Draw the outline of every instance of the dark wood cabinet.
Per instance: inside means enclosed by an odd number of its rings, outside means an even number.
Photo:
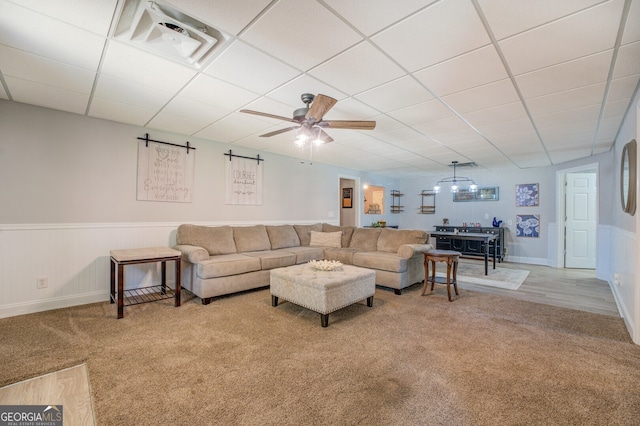
[[[436,244],[436,249],[443,250],[453,250],[458,251],[467,256],[484,256],[483,249],[483,243],[480,241],[473,241],[456,239],[452,237],[435,236]],[[486,227],[474,227],[448,226],[434,225],[435,231],[448,232],[455,232],[455,228],[460,233],[470,232],[475,233],[487,233],[494,234],[498,236],[496,244],[496,258],[499,262],[503,261],[506,254],[506,248],[504,234],[504,228]],[[493,256],[493,245],[489,245],[489,255]]]

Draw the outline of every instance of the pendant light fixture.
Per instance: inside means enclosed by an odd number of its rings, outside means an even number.
[[[435,193],[439,193],[441,189],[441,185],[444,183],[450,183],[450,191],[453,193],[457,193],[460,189],[460,183],[469,184],[468,188],[469,192],[477,192],[478,188],[477,184],[473,179],[466,177],[460,177],[456,175],[456,168],[459,163],[458,161],[451,161],[454,171],[453,176],[442,179],[437,181],[433,189]]]

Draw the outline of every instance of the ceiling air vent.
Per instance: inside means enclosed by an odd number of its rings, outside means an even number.
[[[471,168],[478,167],[478,165],[476,162],[472,162],[462,163],[456,162],[456,168],[465,168],[463,167]],[[449,167],[453,167],[453,164],[449,164]]]
[[[189,16],[162,2],[141,0],[127,0],[119,20],[115,35],[115,39],[174,60],[199,68],[212,56],[212,52],[224,42],[225,38],[219,31],[194,18]]]

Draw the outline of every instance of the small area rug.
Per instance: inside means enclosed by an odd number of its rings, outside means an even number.
[[[496,265],[496,269],[492,269],[492,264],[490,261],[488,275],[484,275],[484,263],[473,263],[459,262],[457,275],[458,283],[471,283],[512,290],[517,290],[529,275],[529,271],[525,270],[501,268]],[[446,277],[446,267],[442,264],[436,266],[436,277]]]

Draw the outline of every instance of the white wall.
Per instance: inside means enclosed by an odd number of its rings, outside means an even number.
[[[640,226],[640,209],[636,210],[634,217],[624,213],[621,206],[619,185],[620,167],[622,151],[625,144],[633,139],[640,140],[640,130],[638,126],[640,113],[640,93],[636,93],[632,109],[627,116],[616,141],[613,162],[615,166],[614,181],[611,187],[614,194],[613,207],[609,239],[611,244],[608,275],[606,279],[612,284],[612,290],[633,341],[640,345],[640,262],[638,262],[638,254],[640,250],[640,241],[637,237],[637,230]],[[620,279],[618,284],[614,284],[614,274],[619,274]],[[640,171],[640,157],[635,163]]]

